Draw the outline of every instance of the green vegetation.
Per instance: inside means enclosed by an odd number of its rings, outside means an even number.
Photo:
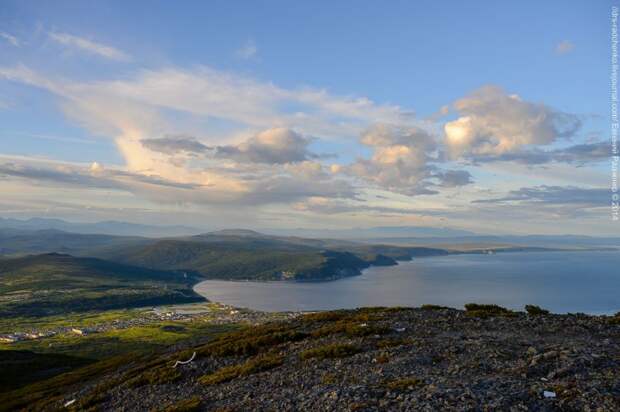
[[[0,392],[8,391],[38,380],[42,380],[61,373],[67,372],[73,369],[92,363],[92,360],[61,354],[40,354],[29,351],[7,350],[0,350],[0,380]]]
[[[613,325],[620,325],[620,312],[617,312],[615,315],[609,318],[609,323]]]
[[[283,356],[272,354],[264,354],[250,359],[241,364],[224,367],[210,374],[202,376],[199,380],[199,382],[205,385],[212,385],[232,380],[242,376],[246,376],[263,371],[275,368],[283,363]]]
[[[367,336],[376,335],[381,335],[389,332],[389,328],[379,325],[360,323],[356,321],[342,320],[324,326],[312,332],[312,337],[322,337],[341,333],[351,337]]]
[[[389,381],[386,382],[385,385],[388,389],[393,390],[403,391],[407,390],[411,390],[424,385],[424,381],[420,379],[413,377],[405,377],[407,378],[402,378]]]
[[[517,316],[515,312],[500,306],[493,304],[483,304],[469,303],[465,305],[466,315],[472,317],[484,318],[493,317],[512,317]]]
[[[323,280],[355,275],[371,265],[395,265],[397,260],[409,260],[413,257],[449,254],[445,249],[418,247],[404,247],[388,245],[367,245],[344,241],[311,239],[271,236],[249,231],[232,230],[187,237],[160,239],[98,235],[84,235],[55,231],[12,233],[0,233],[0,253],[7,255],[18,255],[27,253],[60,252],[84,256],[91,256],[125,264],[164,271],[178,271],[203,278],[275,280],[287,279],[296,280]]]
[[[198,274],[206,278],[273,280],[287,279],[304,280],[325,279],[359,274],[360,269],[368,267],[370,263],[350,252],[325,250],[298,244],[279,241],[270,241],[260,238],[229,239],[220,237],[215,241],[202,237],[197,237],[187,240],[175,239],[161,240],[151,244],[103,252],[103,257],[129,264],[163,270],[181,270]]]
[[[120,309],[116,310],[98,311],[74,312],[48,316],[27,316],[5,317],[0,318],[0,333],[4,334],[34,330],[46,330],[65,327],[85,328],[115,321],[124,321],[137,318],[147,310],[145,309]]]
[[[129,387],[137,387],[149,384],[152,385],[171,383],[177,381],[181,376],[180,372],[169,365],[165,364],[152,369],[148,370],[126,382]]]
[[[352,356],[360,352],[361,349],[353,345],[347,344],[328,344],[315,348],[306,350],[301,353],[301,358],[305,360],[306,359],[316,358],[319,359],[338,358],[342,358]]]
[[[201,342],[238,328],[236,325],[215,325],[197,321],[182,323],[183,329],[174,328],[174,332],[161,329],[173,325],[169,322],[141,327],[136,327],[80,337],[68,336],[54,338],[67,340],[66,345],[60,346],[56,340],[49,346],[50,340],[25,341],[10,345],[10,347],[29,345],[46,354],[27,354],[33,361],[21,363],[22,368],[3,369],[2,379],[10,381],[20,379],[20,385],[26,385],[5,393],[0,393],[0,411],[12,411],[28,407],[38,410],[61,400],[64,395],[74,387],[93,381],[98,382],[72,408],[76,410],[86,410],[96,405],[105,398],[105,393],[112,388],[125,384],[133,387],[148,384],[162,384],[174,381],[180,377],[179,371],[172,368],[173,360],[187,356],[182,352],[172,355],[162,355],[163,351],[173,344],[191,345],[195,341]],[[0,366],[15,364],[20,361],[14,351],[0,351]],[[51,366],[58,365],[62,362],[71,369],[50,370],[45,368],[46,363]],[[63,355],[64,352],[80,355],[80,357]],[[4,355],[6,362],[1,361]],[[103,378],[109,375],[114,378]]]
[[[291,326],[276,324],[267,324],[259,326],[248,327],[236,332],[229,333],[218,338],[212,342],[198,349],[197,353],[201,355],[214,356],[251,356],[272,348],[280,344],[302,340],[309,336],[307,333],[295,330]]]
[[[377,348],[381,349],[395,347],[404,345],[411,344],[411,341],[407,339],[399,338],[392,338],[390,339],[382,339],[376,342]]]
[[[450,309],[449,307],[437,305],[429,304],[425,304],[421,306],[421,309],[426,310],[439,310]]]
[[[128,264],[163,270],[179,270],[190,271],[206,278],[273,280],[289,279],[294,280],[324,280],[359,274],[361,269],[374,265],[395,265],[397,260],[408,260],[415,256],[423,256],[447,254],[447,250],[418,247],[404,247],[384,245],[364,245],[350,242],[271,236],[249,231],[221,231],[193,237],[158,240],[146,243],[136,243],[132,246],[112,247],[96,249],[89,252],[96,256]]]
[[[539,306],[533,305],[526,305],[525,308],[526,312],[530,315],[536,316],[539,315],[548,315],[550,312],[548,310],[540,308]]]
[[[189,399],[179,401],[171,405],[166,406],[161,412],[197,412],[202,410],[201,405],[201,399],[198,397],[194,397]]]
[[[216,325],[198,320],[183,322],[180,328],[178,323],[162,322],[148,325],[131,327],[124,329],[115,329],[103,332],[80,336],[72,334],[60,334],[47,338],[22,341],[0,346],[0,354],[4,348],[15,350],[26,350],[40,353],[73,355],[81,358],[94,359],[102,359],[129,352],[152,353],[160,350],[178,342],[209,337],[233,330],[239,327],[235,325]],[[177,326],[171,331],[167,326]]]
[[[78,258],[67,255],[53,253],[42,255],[0,260],[0,318],[11,317],[32,317],[88,311],[139,307],[166,304],[205,301],[191,289],[191,285],[198,280],[194,277],[186,277],[180,273],[160,271],[125,265],[93,258]]]
[[[46,380],[37,382],[10,392],[4,393],[0,393],[0,410],[5,411],[21,410],[23,408],[30,408],[27,410],[39,410],[44,409],[44,407],[60,400],[69,388],[88,382],[96,378],[103,376],[107,373],[115,371],[124,366],[136,365],[139,362],[145,360],[133,353],[107,359],[54,377]],[[101,393],[106,390],[106,386],[100,385],[96,392]],[[109,388],[113,387],[117,382],[110,382]]]

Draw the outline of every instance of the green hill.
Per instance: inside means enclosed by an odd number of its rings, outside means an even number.
[[[206,278],[275,280],[276,279],[324,279],[355,274],[361,269],[370,265],[365,260],[348,252],[340,251],[330,251],[283,242],[260,239],[248,239],[242,242],[238,239],[212,240],[205,241],[200,239],[184,240],[166,239],[151,244],[105,251],[103,254],[106,258],[128,264],[163,270],[180,270],[198,274]]]
[[[20,255],[31,253],[61,252],[77,256],[91,256],[123,264],[167,271],[183,271],[203,278],[273,280],[289,279],[300,280],[324,280],[359,274],[361,270],[371,265],[395,265],[397,260],[407,260],[413,257],[444,254],[449,252],[441,249],[418,247],[407,247],[384,245],[368,245],[343,240],[323,239],[308,239],[291,236],[286,237],[267,235],[252,231],[238,229],[213,232],[195,236],[154,239],[100,235],[85,235],[52,230],[32,232],[0,230],[0,255]]]
[[[47,254],[0,260],[0,316],[40,316],[67,312],[135,307],[174,303],[194,302],[202,300],[190,287],[199,280],[190,274],[149,269],[111,262],[95,258],[80,258],[58,253]]]

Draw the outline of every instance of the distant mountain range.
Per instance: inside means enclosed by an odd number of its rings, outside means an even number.
[[[105,221],[90,223],[69,222],[64,220],[52,218],[32,218],[25,220],[0,217],[0,228],[26,230],[43,230],[52,229],[75,233],[92,234],[101,234],[123,236],[163,237],[188,236],[208,232],[206,228],[177,225],[148,225],[117,221]],[[261,229],[262,233],[281,236],[291,236],[311,238],[357,239],[391,237],[449,237],[477,235],[473,232],[458,229],[415,226],[385,226],[383,227],[340,229],[313,229],[305,228],[283,229]],[[242,229],[227,229],[219,232],[231,234],[250,235],[258,232]]]
[[[93,223],[83,223],[69,222],[60,219],[44,218],[33,218],[25,220],[6,218],[0,218],[0,228],[26,230],[49,230],[47,229],[61,230],[67,232],[87,234],[101,234],[121,236],[167,237],[170,236],[182,236],[193,235],[205,232],[205,228],[195,228],[177,225],[171,226],[146,225],[117,221],[104,221]]]
[[[288,236],[296,236],[316,238],[355,239],[406,237],[446,237],[467,236],[476,235],[476,233],[464,230],[441,227],[407,226],[383,226],[379,227],[342,229],[310,229],[306,228],[286,229],[266,229],[261,231],[270,234]]]
[[[547,247],[551,248],[584,247],[620,247],[620,237],[598,237],[577,235],[483,235],[464,230],[442,227],[402,226],[386,226],[366,228],[336,229],[310,229],[306,228],[286,229],[261,229],[262,233],[245,229],[231,229],[209,232],[203,228],[177,225],[166,226],[138,224],[118,221],[107,221],[92,223],[80,223],[48,218],[33,218],[25,220],[0,218],[0,238],[9,236],[17,238],[11,240],[11,244],[29,231],[40,231],[41,242],[48,245],[53,245],[53,239],[63,238],[63,242],[70,239],[71,247],[66,250],[53,249],[61,252],[72,253],[74,247],[78,249],[95,246],[104,246],[109,242],[118,244],[119,239],[106,238],[105,236],[123,236],[132,243],[143,243],[149,240],[143,238],[178,238],[197,237],[190,240],[203,240],[207,241],[224,240],[229,241],[233,238],[248,240],[252,238],[265,240],[279,238],[287,243],[323,248],[342,247],[353,241],[362,243],[446,247],[464,245],[475,248],[505,246]],[[68,237],[69,233],[83,235]],[[53,231],[63,231],[64,235]],[[33,251],[41,249],[36,246]],[[25,248],[17,248],[23,252]],[[10,253],[5,249],[4,254]]]

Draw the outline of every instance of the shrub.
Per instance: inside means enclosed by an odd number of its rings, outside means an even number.
[[[535,305],[525,305],[525,309],[528,314],[531,315],[535,316],[540,315],[548,315],[550,312],[547,310]]]
[[[329,344],[323,346],[303,351],[300,355],[302,359],[319,358],[317,359],[336,358],[341,358],[348,357],[361,352],[361,349],[355,346],[347,344]]]
[[[170,383],[178,380],[181,376],[179,371],[167,365],[165,366],[159,367],[148,370],[137,376],[129,380],[127,383],[129,387],[136,387],[148,384],[152,385]]]
[[[205,385],[212,385],[229,381],[241,376],[246,376],[280,366],[283,362],[283,357],[279,355],[263,355],[252,358],[241,364],[229,366],[221,368],[210,374],[205,375],[199,378],[199,382]]]
[[[162,412],[197,412],[201,410],[201,399],[198,397],[193,397],[193,398],[182,400],[165,408]]]
[[[308,336],[306,333],[296,331],[291,328],[280,325],[264,325],[262,326],[252,327],[244,330],[227,334],[221,337],[197,350],[197,353],[201,355],[224,356],[252,356],[257,354],[276,345],[284,343],[302,340]]]
[[[329,312],[320,312],[307,314],[302,317],[302,321],[315,322],[330,321],[334,321],[341,320],[349,316],[347,312],[343,311],[333,311]]]
[[[426,310],[436,310],[451,309],[445,306],[444,306],[429,304],[425,304],[421,306],[421,309]]]
[[[469,303],[465,305],[465,307],[467,316],[484,318],[496,316],[500,316],[509,317],[516,316],[516,313],[506,308],[493,304],[483,304]]]

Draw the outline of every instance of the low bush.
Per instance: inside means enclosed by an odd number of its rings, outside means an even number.
[[[469,303],[465,305],[466,316],[483,318],[500,316],[507,317],[511,317],[516,316],[516,313],[506,308],[493,304],[483,304]]]
[[[161,412],[197,412],[201,410],[201,399],[198,397],[193,397],[193,398],[182,400],[166,407]]]
[[[429,304],[425,304],[421,306],[421,309],[426,310],[439,310],[450,309],[449,307],[437,305]]]
[[[205,385],[214,385],[232,380],[242,376],[246,376],[280,366],[283,362],[283,357],[279,355],[272,355],[266,354],[252,358],[241,364],[229,366],[221,368],[210,374],[205,375],[199,378],[199,382]]]
[[[136,387],[148,384],[153,385],[171,383],[176,381],[182,377],[179,371],[167,365],[165,365],[144,372],[128,381],[127,384],[130,387]]]
[[[308,336],[308,334],[294,330],[293,328],[281,325],[264,325],[247,328],[241,331],[229,333],[202,347],[197,350],[198,355],[225,356],[252,356],[271,348],[276,345],[302,340]]]
[[[528,314],[531,315],[535,316],[540,315],[548,315],[550,312],[547,310],[535,305],[525,305],[525,309]]]
[[[329,344],[323,346],[303,351],[300,355],[302,359],[319,358],[317,359],[336,358],[342,358],[351,356],[361,352],[361,349],[355,346],[348,344]]]

